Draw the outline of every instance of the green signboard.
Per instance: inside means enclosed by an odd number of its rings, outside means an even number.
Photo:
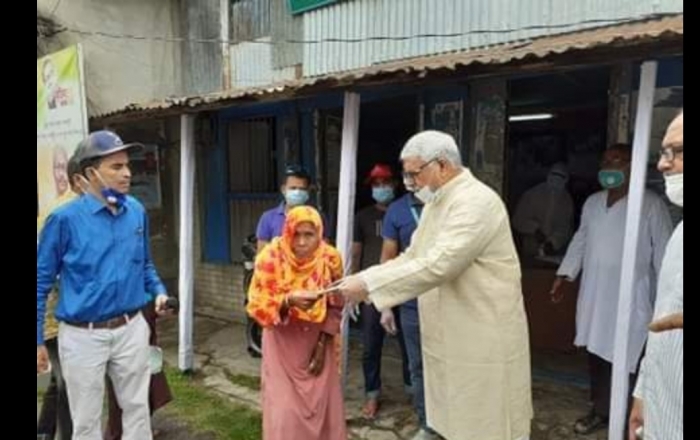
[[[292,14],[297,14],[301,13],[324,6],[337,2],[339,0],[289,0],[290,9]]]

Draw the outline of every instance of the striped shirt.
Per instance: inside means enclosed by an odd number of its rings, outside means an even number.
[[[643,359],[634,395],[643,401],[644,419],[644,440],[683,440],[683,329],[649,334],[645,358]],[[654,314],[654,320],[683,311],[683,222],[681,222],[674,232],[668,244],[660,272],[657,297]]]

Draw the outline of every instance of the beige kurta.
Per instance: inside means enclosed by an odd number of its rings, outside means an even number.
[[[521,288],[521,273],[505,206],[499,196],[465,169],[462,173],[438,191],[435,200],[426,206],[419,225],[412,239],[412,246],[401,256],[385,264],[371,268],[361,274],[369,288],[371,300],[381,311],[419,296],[426,404],[428,424],[449,440],[513,440],[529,435],[532,416],[531,377],[528,330]]]

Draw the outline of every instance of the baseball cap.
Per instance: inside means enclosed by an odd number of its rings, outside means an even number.
[[[378,179],[393,179],[393,174],[391,169],[388,165],[382,164],[375,164],[368,174],[365,180],[365,184],[371,184],[373,180]]]
[[[293,176],[294,177],[301,178],[311,181],[311,177],[309,173],[301,166],[297,165],[288,165],[285,169],[284,176],[287,177]]]
[[[125,144],[117,134],[108,130],[101,130],[90,133],[86,139],[78,146],[80,150],[82,145],[82,151],[80,155],[80,162],[95,158],[108,156],[115,153],[127,150],[142,149],[143,145],[139,143],[131,143]]]

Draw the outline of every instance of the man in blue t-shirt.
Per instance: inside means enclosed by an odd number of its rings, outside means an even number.
[[[417,298],[399,306],[401,330],[407,353],[414,404],[419,420],[420,429],[413,440],[427,440],[440,438],[427,426],[425,408],[420,328]],[[423,204],[414,194],[414,188],[405,181],[405,185],[409,192],[389,206],[384,218],[382,232],[383,240],[381,264],[396,257],[408,248],[422,212]],[[398,329],[392,309],[382,312],[381,323],[385,330],[391,334],[396,334]]]

